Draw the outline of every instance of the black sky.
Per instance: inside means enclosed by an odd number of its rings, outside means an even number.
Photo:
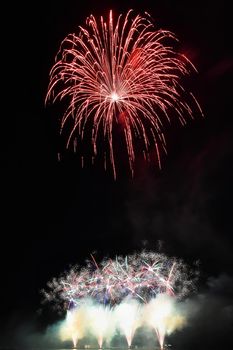
[[[36,327],[44,326],[57,316],[50,316],[48,311],[38,316],[41,299],[39,292],[53,276],[57,276],[72,263],[81,262],[93,252],[100,258],[106,255],[125,254],[144,247],[155,249],[162,240],[164,252],[182,258],[189,263],[199,259],[201,272],[200,291],[210,303],[202,301],[204,315],[199,326],[183,335],[176,338],[173,343],[192,350],[194,335],[208,339],[203,348],[217,347],[224,341],[226,346],[230,341],[228,327],[232,319],[233,302],[232,247],[232,208],[233,188],[232,184],[233,140],[232,107],[233,95],[232,82],[233,60],[231,11],[228,1],[115,1],[75,1],[67,0],[11,4],[3,13],[8,19],[4,34],[6,38],[5,63],[2,69],[7,71],[7,101],[2,101],[2,170],[1,193],[2,203],[1,256],[1,312],[2,340],[10,329],[13,334],[21,324],[36,318]],[[57,162],[59,143],[57,117],[56,113],[62,113],[60,108],[45,108],[44,103],[48,81],[48,75],[61,40],[81,24],[89,14],[99,15],[107,14],[110,8],[119,15],[131,8],[138,12],[148,11],[155,20],[157,27],[174,31],[180,40],[180,49],[188,56],[200,72],[190,78],[190,87],[199,100],[205,115],[204,119],[198,117],[185,127],[176,126],[167,131],[168,155],[163,160],[161,172],[142,167],[133,180],[122,173],[115,182],[111,174],[97,167],[82,169],[73,154],[65,154],[62,162]],[[210,320],[215,314],[230,307],[230,316],[219,315],[219,327]],[[220,330],[216,341],[212,338],[211,329]]]

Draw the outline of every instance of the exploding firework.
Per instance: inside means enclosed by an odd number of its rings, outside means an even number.
[[[155,330],[162,349],[165,335],[182,326],[185,322],[185,318],[177,311],[176,302],[184,297],[193,289],[196,272],[189,269],[182,261],[175,258],[170,258],[163,254],[144,251],[124,257],[119,256],[114,259],[105,259],[98,264],[92,255],[84,267],[74,266],[66,273],[48,283],[49,291],[43,291],[45,299],[56,304],[58,308],[67,310],[66,322],[61,331],[62,339],[72,338],[74,345],[87,333],[86,327],[96,338],[101,349],[104,340],[113,336],[114,329],[118,329],[125,337],[130,348],[136,329],[146,323]]]
[[[91,139],[91,156],[93,161],[102,148],[105,166],[109,158],[116,179],[116,139],[120,139],[121,150],[125,147],[130,169],[133,176],[136,154],[141,153],[147,161],[151,161],[152,150],[155,150],[155,160],[160,167],[160,154],[162,150],[166,152],[166,144],[164,134],[164,124],[174,116],[184,125],[188,116],[193,117],[192,106],[197,108],[201,111],[198,103],[192,93],[187,92],[182,85],[181,78],[189,74],[196,67],[183,55],[177,54],[170,43],[177,39],[175,35],[169,31],[155,29],[149,15],[133,17],[132,10],[128,12],[124,18],[121,14],[114,23],[112,11],[110,11],[108,22],[101,17],[99,23],[92,14],[87,20],[85,27],[80,27],[79,34],[70,34],[62,42],[54,65],[51,70],[46,102],[50,100],[53,102],[64,99],[68,104],[61,121],[61,133],[68,124],[67,149],[72,143],[76,151],[78,146],[82,153],[82,144]],[[114,133],[117,128],[120,132]]]
[[[159,294],[165,293],[169,295],[181,298],[187,294],[193,286],[193,280],[190,276],[188,268],[182,261],[175,258],[169,258],[164,254],[144,251],[123,257],[119,256],[114,259],[105,259],[98,264],[92,255],[92,259],[88,260],[85,267],[74,266],[67,272],[60,277],[48,283],[49,291],[44,291],[46,299],[56,304],[62,308],[68,305],[69,309],[82,303],[82,299],[91,298],[97,302],[106,305],[114,305],[120,303],[125,297],[132,297],[146,304],[152,298]]]

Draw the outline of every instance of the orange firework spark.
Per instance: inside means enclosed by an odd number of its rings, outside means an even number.
[[[114,126],[119,124],[127,152],[131,173],[134,173],[136,146],[136,139],[140,140],[140,150],[149,161],[149,150],[152,144],[156,151],[158,165],[160,168],[160,150],[166,151],[166,144],[163,132],[163,125],[166,120],[170,121],[170,111],[178,118],[181,124],[185,124],[187,115],[192,117],[192,110],[188,101],[183,98],[184,89],[181,84],[181,77],[186,75],[195,68],[185,56],[177,54],[172,47],[165,44],[168,40],[177,40],[174,34],[169,31],[161,30],[156,31],[148,13],[143,17],[139,15],[133,17],[131,9],[124,18],[121,14],[114,24],[112,11],[110,11],[108,23],[101,16],[99,24],[93,15],[87,18],[86,27],[80,27],[78,35],[70,34],[62,41],[55,63],[50,72],[50,80],[46,100],[54,102],[65,98],[68,102],[68,106],[62,118],[61,125],[61,132],[69,119],[72,123],[67,142],[67,148],[72,142],[77,149],[77,143],[83,143],[85,132],[91,124],[91,141],[93,152],[95,158],[100,148],[97,141],[101,134],[108,147],[109,158],[116,178],[116,170],[114,144]],[[191,99],[200,110],[199,104],[190,92]]]

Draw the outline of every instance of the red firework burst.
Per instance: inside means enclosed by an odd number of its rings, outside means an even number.
[[[181,84],[181,77],[196,69],[185,56],[177,54],[172,47],[165,44],[168,40],[177,40],[173,33],[163,30],[156,30],[148,14],[143,17],[139,15],[133,17],[130,10],[124,18],[121,14],[114,24],[112,10],[107,23],[101,16],[99,23],[92,14],[87,20],[85,28],[81,26],[78,34],[70,34],[62,41],[55,63],[50,72],[50,80],[46,100],[54,101],[66,98],[68,105],[61,122],[61,132],[68,120],[72,121],[67,142],[67,148],[73,142],[75,147],[83,142],[86,130],[91,130],[91,140],[93,156],[94,159],[100,151],[104,141],[116,179],[116,169],[114,145],[114,125],[120,125],[121,134],[127,153],[130,169],[133,176],[136,153],[136,140],[140,140],[140,150],[146,159],[149,160],[149,150],[151,146],[155,148],[157,163],[160,168],[160,150],[167,150],[163,130],[163,125],[166,120],[170,121],[171,115],[176,117],[182,124],[186,123],[187,116],[192,117],[192,102],[200,109],[199,105],[193,95],[189,92],[190,100],[183,97],[184,89]],[[103,140],[100,147],[98,142],[99,138]],[[106,153],[105,147],[102,153]]]

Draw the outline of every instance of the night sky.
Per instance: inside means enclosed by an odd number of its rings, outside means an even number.
[[[2,70],[7,72],[7,100],[2,102],[2,166],[1,197],[2,201],[1,238],[1,282],[0,345],[23,346],[25,339],[34,331],[37,335],[59,318],[49,307],[41,305],[42,296],[40,291],[53,276],[57,276],[71,264],[82,263],[93,252],[98,260],[105,256],[113,257],[117,254],[126,254],[145,248],[157,250],[159,246],[166,254],[181,258],[189,264],[199,261],[200,277],[194,302],[200,308],[190,326],[169,339],[175,349],[221,349],[230,344],[233,322],[233,299],[232,208],[233,188],[232,184],[233,140],[232,105],[233,100],[232,77],[233,66],[232,23],[229,1],[158,1],[154,0],[132,1],[65,1],[37,1],[27,5],[21,2],[9,5],[1,15],[8,18],[4,36],[6,41]],[[49,79],[49,72],[62,39],[84,22],[88,15],[106,15],[111,8],[117,14],[124,13],[131,8],[140,13],[149,12],[155,20],[156,27],[173,31],[180,40],[179,50],[187,55],[197,68],[199,73],[191,76],[188,84],[202,106],[205,118],[198,116],[184,127],[177,124],[167,129],[167,156],[162,157],[162,171],[139,163],[134,180],[122,166],[117,180],[100,166],[88,166],[82,170],[78,158],[70,152],[64,152],[61,163],[57,159],[57,153],[61,151],[58,119],[62,113],[61,105],[45,107],[44,103]]]

